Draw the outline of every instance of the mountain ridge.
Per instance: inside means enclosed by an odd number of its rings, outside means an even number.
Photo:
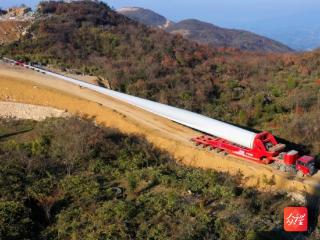
[[[209,44],[215,47],[221,47],[234,48],[247,51],[268,52],[292,52],[294,50],[279,42],[271,39],[248,31],[233,29],[228,29],[217,26],[213,24],[195,19],[186,19],[178,22],[174,22],[151,10],[137,7],[125,7],[117,10],[117,12],[148,26],[162,29],[170,33],[179,34],[190,40],[195,41],[201,44]]]
[[[153,27],[157,27],[161,29],[165,29],[169,27],[174,24],[176,24],[174,22],[169,20],[163,16],[151,10],[143,8],[135,7],[125,7],[117,10],[117,12],[126,16],[140,23],[147,22],[146,26],[147,25]]]

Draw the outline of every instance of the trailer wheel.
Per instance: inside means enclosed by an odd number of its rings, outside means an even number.
[[[204,148],[204,145],[201,143],[200,142],[197,146],[197,148],[202,149]]]
[[[273,168],[278,170],[279,169],[279,165],[276,163],[274,163],[272,164]]]
[[[297,173],[298,176],[300,177],[304,177],[304,173],[303,172],[299,170]]]
[[[217,153],[219,153],[223,151],[219,148],[216,148],[214,151]]]
[[[221,150],[217,153],[222,156],[226,156],[229,154],[223,150],[219,149]]]
[[[229,154],[227,152],[223,151],[222,154],[223,156],[227,156]]]
[[[286,172],[286,167],[283,165],[280,166],[280,171]]]
[[[212,146],[208,146],[207,149],[208,151],[212,151],[213,149],[213,147]]]

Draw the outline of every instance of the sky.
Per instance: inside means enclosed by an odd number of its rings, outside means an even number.
[[[176,21],[188,18],[195,18],[216,24],[225,27],[237,27],[243,25],[249,25],[261,21],[287,16],[295,16],[301,13],[305,14],[310,12],[319,14],[320,6],[320,0],[187,0],[161,0],[156,1],[144,0],[107,0],[108,4],[117,8],[127,6],[136,6],[148,8],[160,13],[170,19]]]
[[[223,27],[234,27],[249,26],[258,22],[271,20],[286,16],[294,18],[300,14],[317,14],[320,9],[320,0],[187,0],[105,0],[111,7],[118,8],[128,6],[136,6],[151,9],[174,21],[177,21],[189,18],[195,18],[222,26]],[[5,8],[14,5],[19,5],[23,3],[29,6],[35,7],[39,0],[0,0],[0,7]]]

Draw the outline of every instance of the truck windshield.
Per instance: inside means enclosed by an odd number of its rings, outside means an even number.
[[[309,167],[307,168],[312,167],[314,166],[314,161],[311,161],[307,163],[301,162],[299,160],[299,165],[306,167]]]
[[[307,165],[310,167],[314,166],[315,164],[315,162],[314,161],[310,161]]]

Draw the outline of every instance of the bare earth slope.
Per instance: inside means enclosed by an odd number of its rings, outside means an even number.
[[[315,187],[320,183],[320,174],[304,179],[298,179],[275,170],[270,167],[249,162],[233,157],[225,157],[193,147],[189,140],[192,137],[201,134],[185,127],[113,99],[62,81],[36,72],[6,65],[0,65],[0,100],[15,101],[49,106],[75,113],[85,114],[96,117],[96,121],[110,127],[117,128],[126,133],[132,133],[144,135],[154,145],[167,151],[180,161],[185,164],[203,168],[210,168],[234,174],[241,172],[245,178],[244,184],[251,186],[255,186],[263,190],[271,190],[304,191],[313,192]],[[275,181],[274,185],[266,184],[271,178]]]
[[[25,29],[29,24],[29,22],[25,21],[21,21],[10,20],[6,21],[0,21],[0,45],[6,43],[12,42],[18,40],[19,40]]]

